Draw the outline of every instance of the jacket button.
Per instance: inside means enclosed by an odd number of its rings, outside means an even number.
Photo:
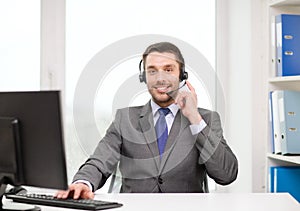
[[[158,182],[159,184],[163,184],[163,179],[160,177],[158,177]]]

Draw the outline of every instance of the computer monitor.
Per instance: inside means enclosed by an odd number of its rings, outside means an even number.
[[[22,185],[46,188],[61,189],[66,189],[68,184],[67,179],[66,163],[63,136],[60,95],[60,91],[31,91],[29,92],[0,92],[0,169],[1,203],[4,190],[7,184],[16,185]]]

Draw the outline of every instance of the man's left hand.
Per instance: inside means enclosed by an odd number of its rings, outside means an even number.
[[[190,91],[179,91],[175,99],[175,103],[179,106],[183,115],[188,118],[191,124],[199,124],[202,119],[202,118],[198,111],[197,104],[197,95],[194,88],[190,83],[189,81],[186,81],[186,83]]]

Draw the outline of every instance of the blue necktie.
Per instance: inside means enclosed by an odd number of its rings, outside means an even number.
[[[170,109],[168,108],[161,108],[158,110],[160,114],[159,118],[156,123],[155,127],[157,138],[157,142],[160,156],[161,158],[164,151],[165,146],[168,138],[168,129],[165,117],[170,111]]]

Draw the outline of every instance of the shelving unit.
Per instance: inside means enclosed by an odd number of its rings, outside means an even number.
[[[271,61],[269,66],[268,77],[268,92],[274,90],[291,90],[300,91],[300,76],[279,77],[275,77],[275,64],[276,58],[274,58],[274,41],[272,41],[272,32],[271,28],[275,26],[274,25],[275,16],[279,14],[300,14],[300,0],[269,0],[268,10],[269,22],[270,35],[269,33],[270,40],[269,45],[270,49],[269,50],[269,61]],[[266,179],[267,182],[266,187],[268,187],[266,190],[268,191],[269,187],[268,186],[268,172],[270,166],[300,166],[300,156],[287,156],[272,154],[271,151],[271,147],[269,143],[268,145],[266,159],[267,159],[266,174],[267,178]],[[270,137],[271,134],[267,135]]]

